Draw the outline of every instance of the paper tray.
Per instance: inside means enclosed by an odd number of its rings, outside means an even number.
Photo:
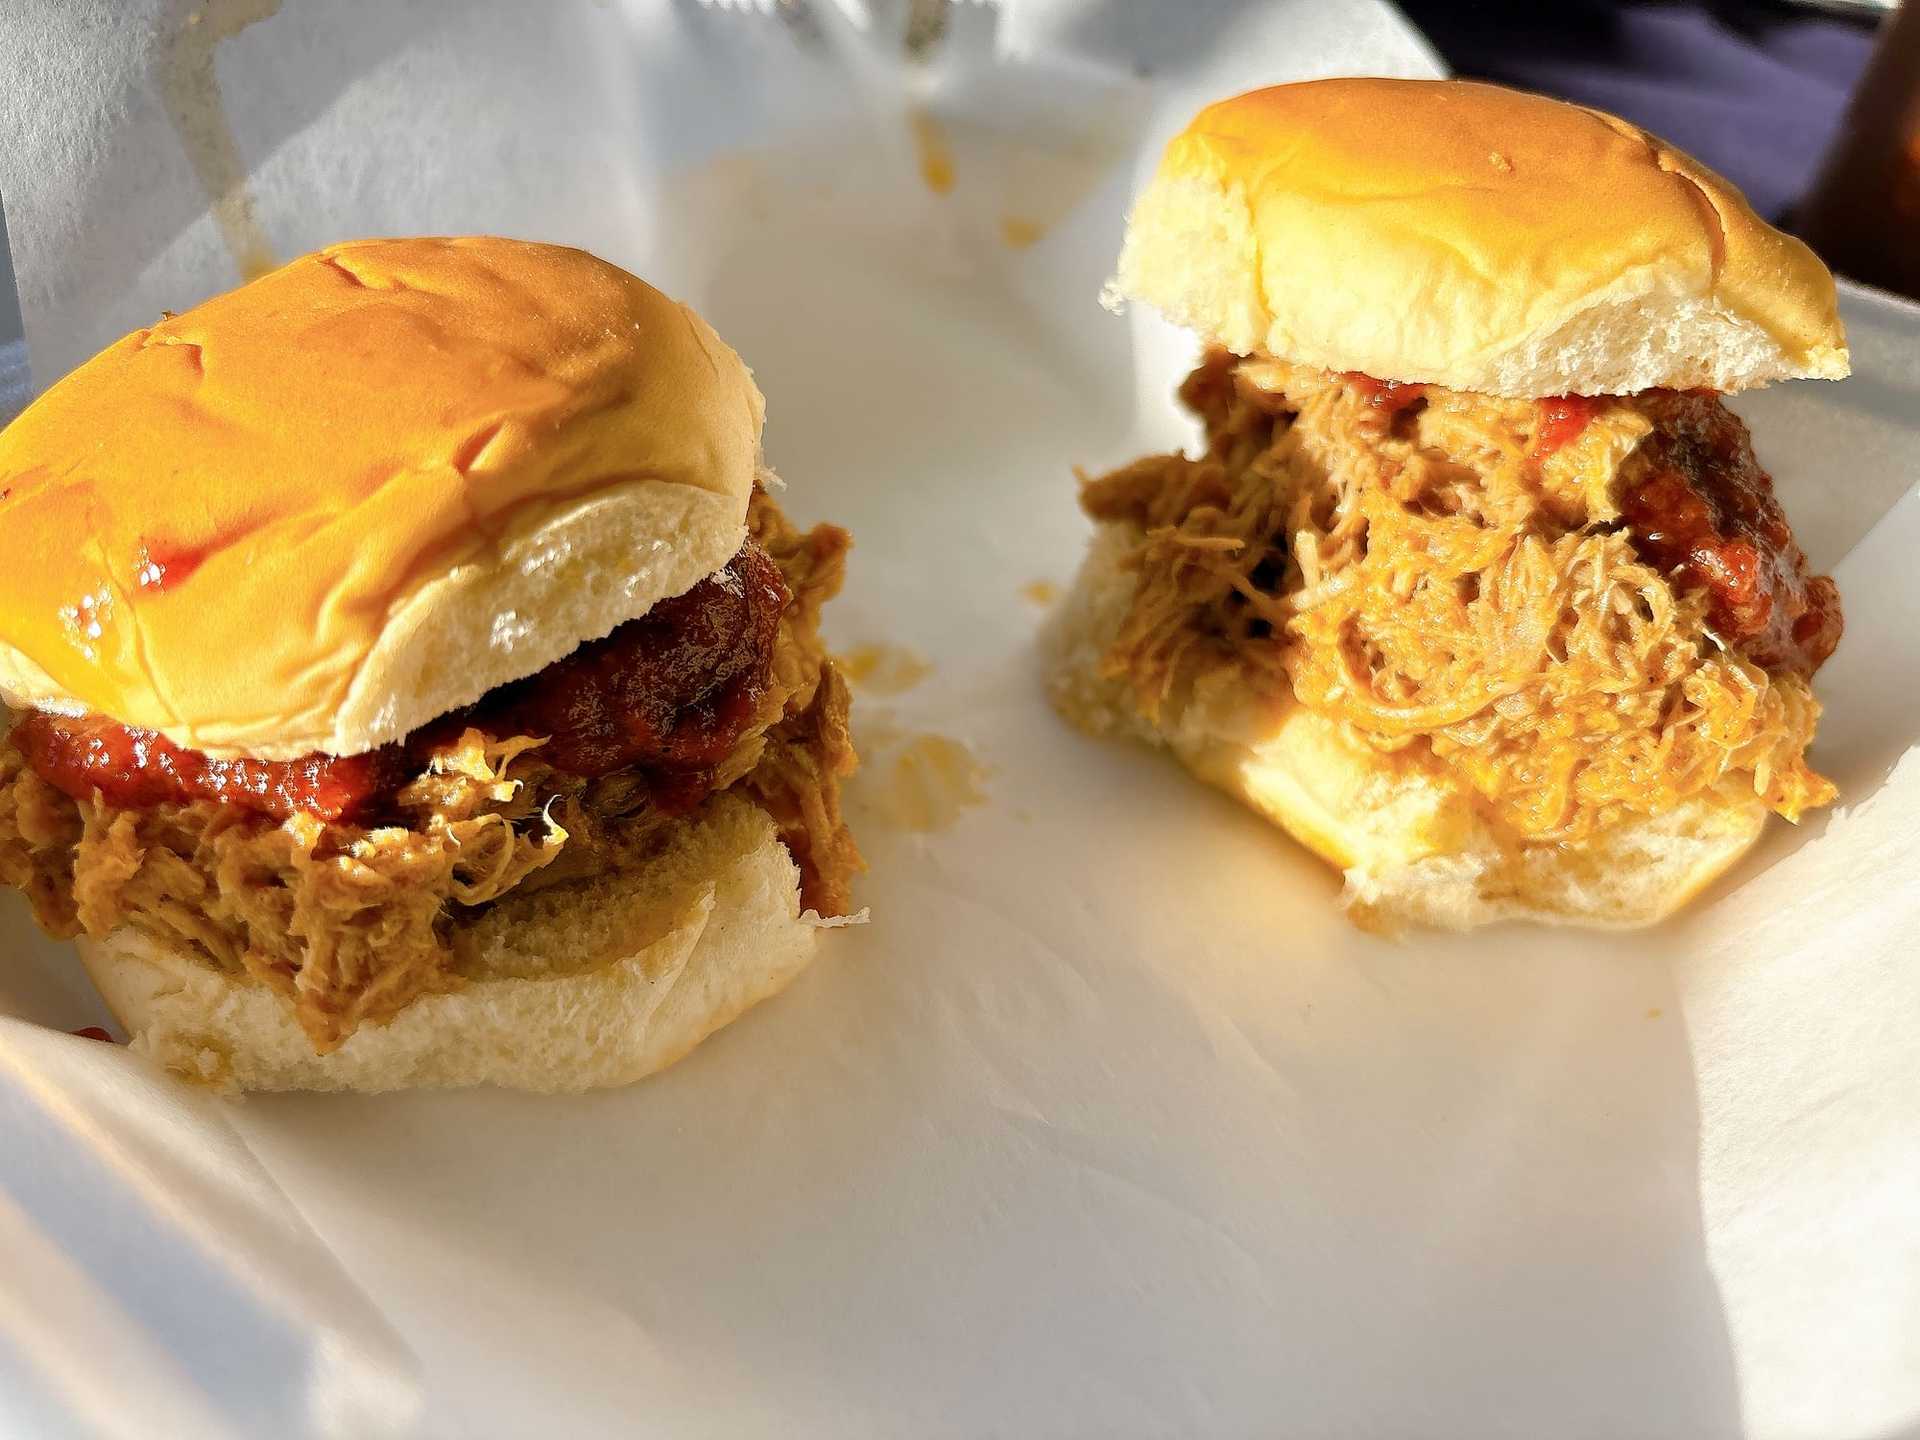
[[[1354,932],[1333,907],[1338,881],[1264,825],[1144,750],[1086,741],[1044,706],[1032,636],[1087,540],[1069,474],[1189,438],[1170,397],[1192,343],[1139,312],[1119,321],[1096,307],[1130,191],[1162,138],[1204,97],[1315,72],[1429,73],[1428,53],[1384,7],[1328,5],[958,7],[919,67],[822,6],[807,26],[670,5],[389,7],[300,7],[233,32],[212,67],[261,235],[282,256],[354,232],[497,230],[590,245],[695,303],[756,368],[791,512],[848,524],[859,544],[830,638],[880,662],[855,714],[869,760],[853,796],[874,923],[832,936],[805,979],[657,1079],[623,1092],[553,1101],[492,1093],[213,1101],[151,1075],[126,1053],[55,1032],[100,1020],[67,950],[39,939],[8,896],[1,1032],[0,1422],[32,1434],[1883,1435],[1920,1418],[1920,1259],[1913,1220],[1920,784],[1912,558],[1920,544],[1920,324],[1909,306],[1848,290],[1856,379],[1775,389],[1740,402],[1815,565],[1838,567],[1849,637],[1823,676],[1822,766],[1842,784],[1846,808],[1771,837],[1682,922],[1625,939],[1517,928],[1393,945]],[[1,172],[37,375],[50,378],[133,324],[233,282],[232,255],[163,118],[166,15],[98,33],[49,6],[7,19],[6,64],[59,111],[9,139]],[[883,694],[892,650],[932,666],[920,682]]]

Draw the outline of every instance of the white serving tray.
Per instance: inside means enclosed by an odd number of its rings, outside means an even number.
[[[263,232],[282,255],[354,232],[493,229],[591,245],[695,303],[756,369],[791,512],[848,524],[859,547],[827,626],[838,645],[907,648],[932,667],[916,685],[857,697],[868,768],[854,789],[873,923],[830,936],[804,979],[653,1082],[583,1099],[456,1094],[210,1100],[63,1030],[103,1020],[67,948],[40,940],[11,896],[1,906],[0,1134],[0,1432],[40,1435],[909,1435],[1880,1436],[1920,1419],[1920,1251],[1915,1250],[1920,768],[1902,758],[1920,737],[1920,320],[1911,306],[1848,289],[1856,378],[1741,400],[1813,562],[1837,570],[1849,636],[1823,677],[1822,766],[1842,783],[1845,810],[1771,838],[1681,923],[1624,939],[1520,928],[1391,944],[1354,932],[1333,907],[1339,881],[1258,821],[1144,750],[1085,741],[1044,705],[1032,636],[1087,540],[1070,473],[1189,439],[1170,397],[1191,345],[1142,313],[1116,320],[1095,305],[1132,188],[1158,142],[1204,97],[1311,72],[1430,73],[1432,58],[1386,9],[1370,5],[965,7],[921,70],[819,6],[813,31],[685,4],[292,7],[219,43],[216,73]],[[45,380],[136,322],[233,282],[220,232],[164,127],[148,41],[38,14],[0,23],[7,66],[94,78],[0,154],[35,371]],[[930,803],[901,800],[916,762]]]

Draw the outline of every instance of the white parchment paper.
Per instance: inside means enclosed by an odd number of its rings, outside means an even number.
[[[1910,308],[1849,294],[1857,378],[1741,400],[1814,562],[1838,568],[1850,630],[1823,679],[1822,763],[1846,792],[1843,809],[1771,838],[1682,922],[1625,939],[1517,928],[1389,945],[1354,932],[1333,909],[1337,880],[1259,822],[1143,750],[1091,743],[1057,724],[1042,701],[1031,637],[1086,542],[1069,473],[1189,439],[1170,397],[1193,346],[1146,314],[1114,319],[1096,306],[1132,189],[1162,139],[1205,98],[1310,73],[1434,73],[1431,54],[1388,9],[1365,2],[917,6],[910,62],[905,7],[817,4],[772,17],[664,3],[442,4],[13,0],[0,20],[0,178],[35,374],[43,384],[129,328],[236,282],[240,263],[365,233],[497,231],[586,245],[695,303],[756,368],[791,512],[848,524],[859,541],[850,584],[827,621],[837,644],[909,647],[932,667],[918,685],[857,700],[869,767],[854,791],[874,923],[833,935],[804,980],[653,1082],[581,1100],[466,1094],[213,1101],[146,1074],[125,1053],[46,1031],[99,1020],[69,954],[0,907],[0,1195],[0,1420],[30,1434],[1888,1436],[1920,1422],[1920,1046],[1920,887],[1915,553],[1920,545],[1920,326]],[[895,783],[919,733],[964,745],[978,802],[928,830],[905,823]]]

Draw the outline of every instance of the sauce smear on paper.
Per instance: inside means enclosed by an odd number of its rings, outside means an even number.
[[[862,715],[857,722],[856,735],[863,762],[848,784],[848,798],[880,824],[911,833],[934,833],[951,828],[966,811],[987,802],[985,783],[993,772],[964,741],[934,732],[899,728],[885,710]]]
[[[857,689],[879,695],[901,694],[915,687],[931,674],[933,667],[925,658],[908,648],[877,644],[855,646],[837,657],[843,676]]]
[[[937,195],[948,195],[954,188],[956,176],[952,151],[944,130],[933,116],[925,111],[916,109],[909,114],[909,123],[915,142],[920,173],[924,182]]]
[[[214,220],[243,280],[252,280],[276,267],[273,250],[255,216],[245,168],[218,87],[214,55],[219,42],[278,12],[281,0],[206,0],[186,11],[174,33],[165,40],[156,70],[162,105],[211,205]]]

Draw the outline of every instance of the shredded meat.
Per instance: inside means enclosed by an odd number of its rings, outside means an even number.
[[[842,816],[839,781],[854,772],[857,762],[849,727],[850,694],[837,665],[827,658],[818,633],[823,604],[840,590],[850,538],[839,528],[822,524],[802,533],[767,496],[757,491],[749,510],[749,531],[780,567],[792,596],[773,655],[773,689],[786,695],[781,719],[765,733],[766,746],[745,778],[745,788],[771,815],[801,868],[805,903],[824,915],[845,914],[851,909],[850,884],[865,865]]]
[[[1835,793],[1803,760],[1820,712],[1806,679],[1838,638],[1839,610],[1830,581],[1809,578],[1737,420],[1709,397],[1629,396],[1575,407],[1402,386],[1215,353],[1185,382],[1181,397],[1206,423],[1206,453],[1149,457],[1086,484],[1082,503],[1092,517],[1139,527],[1134,601],[1106,663],[1151,715],[1211,667],[1233,666],[1249,683],[1347,721],[1353,734],[1382,750],[1413,751],[1469,780],[1493,819],[1526,841],[1572,840],[1635,814],[1658,813],[1739,773],[1773,809],[1792,819]],[[1714,588],[1688,560],[1727,531],[1693,531],[1688,554],[1677,558],[1632,523],[1654,512],[1635,482],[1673,461],[1686,446],[1693,495],[1745,495],[1711,511],[1758,552],[1781,600],[1771,611],[1756,600],[1760,587]],[[1700,406],[1728,459],[1702,459]]]
[[[247,807],[203,798],[121,807],[92,790],[75,799],[37,772],[11,734],[0,738],[0,880],[25,892],[43,926],[56,935],[104,934],[125,923],[192,945],[210,964],[266,982],[285,994],[318,1052],[336,1049],[359,1025],[388,1019],[421,994],[458,986],[458,937],[492,901],[511,891],[575,882],[644,864],[688,807],[663,801],[658,772],[632,764],[592,774],[542,735],[490,733],[470,723],[438,737],[371,827],[296,811],[280,822]],[[801,868],[804,903],[824,913],[843,913],[861,860],[840,813],[839,781],[853,769],[847,691],[819,637],[820,608],[841,585],[848,536],[830,525],[799,532],[764,494],[756,493],[748,511],[751,540],[771,559],[787,592],[751,714],[719,758],[700,749],[701,795],[734,787],[767,809]],[[525,682],[501,714],[520,725],[539,715],[537,682]]]

